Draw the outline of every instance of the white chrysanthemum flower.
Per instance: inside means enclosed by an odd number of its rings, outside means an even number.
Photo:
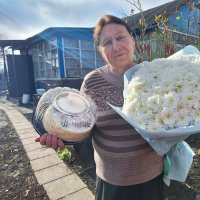
[[[188,94],[185,98],[185,99],[187,106],[191,108],[194,107],[194,99],[195,101],[194,96],[193,94]]]
[[[135,98],[132,102],[128,103],[127,103],[123,106],[123,110],[122,111],[129,116],[133,115],[137,110],[138,108],[138,100],[136,99]]]
[[[187,112],[182,111],[184,112],[180,112],[177,114],[177,118],[176,125],[179,127],[183,127],[188,126],[191,120],[191,117],[187,115]]]
[[[160,101],[160,96],[158,95],[152,95],[152,96],[148,98],[146,103],[148,104],[146,105],[150,107],[153,108],[159,105]]]
[[[138,99],[139,99],[139,97],[138,93],[134,93],[130,94],[127,94],[125,97],[125,103],[128,104],[133,102]]]
[[[181,101],[178,101],[177,105],[176,103],[176,110],[179,112],[183,112],[186,108],[186,102]]]
[[[150,114],[150,110],[146,107],[141,108],[143,109],[139,109],[137,113],[139,113],[137,114],[145,117]]]
[[[162,116],[161,115],[157,115],[157,123],[159,123],[161,127],[164,127],[162,128],[166,127],[166,125],[164,121]]]
[[[165,107],[164,107],[162,111],[161,110],[161,115],[163,118],[163,122],[170,127],[173,127],[175,123],[176,117],[176,113],[173,112],[173,109]]]
[[[132,82],[133,90],[136,92],[142,89],[144,84],[143,82],[134,82],[133,84]]]
[[[148,121],[150,124],[153,123],[157,123],[157,115],[155,114],[149,114],[148,117]]]
[[[177,93],[172,92],[168,92],[170,93],[164,95],[163,100],[163,106],[168,107],[175,107],[176,103],[177,105],[178,98],[176,94]]]
[[[157,131],[162,129],[164,128],[160,125],[162,124],[156,123],[149,123],[151,124],[147,125],[147,129],[153,131]]]

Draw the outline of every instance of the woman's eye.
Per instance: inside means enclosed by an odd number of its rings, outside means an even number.
[[[108,46],[112,44],[112,42],[110,41],[108,41],[104,43],[104,46]]]
[[[117,39],[119,41],[125,38],[125,36],[118,36]]]

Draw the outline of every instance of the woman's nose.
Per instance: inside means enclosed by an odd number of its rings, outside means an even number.
[[[120,48],[119,42],[115,40],[113,42],[113,50],[119,50]]]

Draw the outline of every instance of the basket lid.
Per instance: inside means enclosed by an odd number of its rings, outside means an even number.
[[[78,93],[77,93],[73,91],[67,91],[69,92],[62,93],[57,95],[54,100],[53,105],[56,109],[62,113],[73,116],[81,115],[86,113],[89,111],[90,107],[90,102],[83,96]]]

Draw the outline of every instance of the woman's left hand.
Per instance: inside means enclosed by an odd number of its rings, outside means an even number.
[[[59,148],[60,149],[64,149],[64,145],[63,141],[56,136],[57,135],[45,133],[43,135],[38,137],[38,138],[35,139],[35,142],[40,142],[41,145],[47,145],[45,146],[50,147],[56,150]]]

